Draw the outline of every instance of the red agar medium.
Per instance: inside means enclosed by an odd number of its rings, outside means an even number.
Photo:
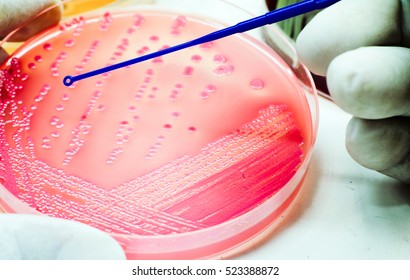
[[[269,201],[287,185],[298,171],[306,154],[305,140],[309,138],[310,126],[308,107],[298,97],[302,92],[295,77],[285,70],[286,66],[273,51],[251,39],[231,36],[210,44],[202,45],[177,53],[88,79],[67,87],[61,84],[60,74],[73,68],[79,73],[135,56],[139,51],[161,49],[216,29],[205,20],[168,13],[146,11],[142,13],[126,12],[81,20],[68,28],[63,25],[50,30],[27,43],[1,68],[0,179],[6,190],[33,209],[50,216],[77,220],[113,234],[119,241],[136,237],[153,238],[148,242],[139,243],[138,248],[150,247],[150,256],[157,258],[183,256],[177,253],[183,246],[192,246],[187,256],[203,257],[220,249],[233,247],[256,232],[255,228],[242,235],[218,244],[219,249],[193,250],[197,245],[184,239],[239,219]],[[169,236],[176,240],[181,236],[182,243],[157,247],[159,237],[165,238]],[[130,258],[140,258],[142,253],[129,249],[135,245],[130,243],[127,252]]]

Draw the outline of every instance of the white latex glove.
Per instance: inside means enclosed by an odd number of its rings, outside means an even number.
[[[58,23],[62,15],[62,6],[60,5],[60,0],[29,0],[31,1],[23,0],[0,0],[0,41],[2,40],[13,31],[41,12],[49,7],[55,6],[55,8],[51,9],[35,19],[19,31],[12,35],[7,41],[24,41],[38,32],[54,24]],[[4,61],[9,55],[0,47],[0,63]]]
[[[337,105],[354,116],[347,127],[346,146],[348,151],[354,159],[364,166],[405,182],[410,182],[410,18],[410,0],[343,0],[321,12],[308,24],[297,39],[297,49],[303,61],[312,72],[326,77],[330,93]]]
[[[0,259],[11,260],[53,260],[57,259],[64,260],[84,259],[95,260],[100,260],[107,259],[111,260],[120,259],[125,259],[125,255],[121,247],[111,236],[96,229],[77,222],[37,215],[9,214],[0,214]]]
[[[13,36],[14,40],[19,41],[25,40],[36,33],[58,22],[62,15],[62,6],[60,5],[60,0],[32,0],[28,1],[24,0],[0,0],[0,38],[3,38],[15,29],[25,23],[29,19],[50,7],[57,5],[56,7],[46,12],[33,21],[17,34]]]

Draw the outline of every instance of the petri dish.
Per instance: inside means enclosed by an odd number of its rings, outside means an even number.
[[[184,2],[171,5],[165,1],[137,5],[122,1],[89,10],[82,6],[79,14],[73,12],[81,0],[64,2],[70,14],[61,23],[33,36],[21,44],[0,67],[1,104],[0,137],[0,210],[13,213],[30,213],[79,221],[110,233],[123,247],[129,259],[184,259],[229,258],[246,250],[277,225],[278,219],[292,203],[302,187],[316,135],[318,115],[316,90],[308,71],[300,62],[291,44],[273,27],[269,27],[269,47],[263,40],[263,29],[236,35],[81,81],[69,87],[64,86],[62,80],[65,75],[78,74],[186,41],[251,17],[249,13],[225,1],[207,1],[205,5],[221,11],[227,8],[237,13],[230,13],[231,20],[223,16],[209,17],[205,8]],[[8,38],[1,43],[7,49]]]

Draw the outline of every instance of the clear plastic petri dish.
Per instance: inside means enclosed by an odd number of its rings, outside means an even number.
[[[109,233],[122,245],[129,259],[181,259],[228,258],[242,252],[266,236],[278,224],[278,219],[292,204],[303,184],[316,136],[318,116],[316,89],[309,73],[299,60],[291,44],[275,27],[271,26],[208,43],[78,82],[68,88],[61,82],[65,75],[79,74],[177,44],[252,17],[249,13],[225,1],[188,2],[184,1],[146,1],[140,5],[126,1],[108,1],[104,7],[95,7],[96,1],[64,1],[66,15],[61,22],[17,44],[10,42],[14,35],[30,25],[31,19],[1,42],[11,56],[0,67],[1,104],[0,137],[0,208],[3,212],[45,215],[82,222]],[[269,46],[263,39],[269,33]]]

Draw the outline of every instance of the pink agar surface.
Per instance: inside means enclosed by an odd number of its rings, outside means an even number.
[[[226,38],[82,81],[68,88],[61,83],[66,74],[77,74],[183,42],[213,31],[216,27],[200,19],[165,13],[145,12],[108,14],[89,19],[79,18],[51,29],[28,42],[0,70],[1,107],[0,136],[1,145],[0,182],[18,198],[44,214],[81,221],[109,232],[145,235],[171,234],[195,231],[225,222],[253,209],[278,192],[294,175],[303,157],[304,126],[298,121],[301,117],[287,95],[298,90],[294,78],[283,70],[274,52],[263,53],[258,44],[236,37]]]

